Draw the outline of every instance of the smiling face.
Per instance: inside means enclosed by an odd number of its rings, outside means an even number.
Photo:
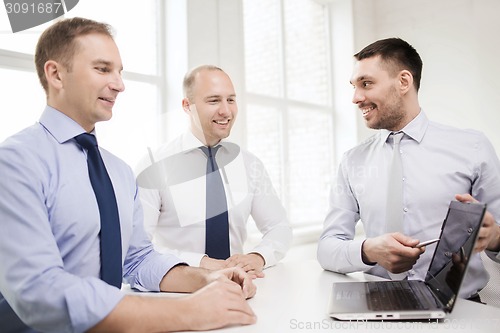
[[[374,129],[387,129],[393,131],[400,130],[409,121],[400,87],[400,78],[399,74],[391,75],[387,68],[387,65],[382,64],[379,56],[356,61],[351,81],[354,88],[353,102],[358,106],[368,127]]]
[[[222,139],[228,137],[238,112],[234,87],[228,75],[221,70],[213,69],[203,69],[195,74],[194,82],[191,95],[183,100],[183,107],[185,111],[190,117],[190,122],[191,130],[195,136],[207,146],[214,146]]]
[[[67,115],[78,123],[87,131],[91,131],[94,127],[96,122],[109,120],[112,116],[112,109],[118,95],[125,88],[121,77],[122,65],[121,58],[117,47],[112,38],[103,34],[93,33],[77,37],[75,41],[78,45],[69,69],[60,63],[53,62],[47,66],[57,69],[58,79],[50,81],[56,83],[51,88],[48,99],[49,104]]]

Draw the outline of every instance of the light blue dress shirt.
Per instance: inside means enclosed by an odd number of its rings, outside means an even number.
[[[403,168],[404,234],[423,241],[439,237],[441,225],[446,215],[450,201],[454,200],[455,194],[469,193],[479,201],[487,204],[496,221],[500,221],[500,163],[494,149],[489,141],[482,133],[471,130],[462,130],[430,122],[424,113],[420,114],[402,130],[405,134],[400,145]],[[323,268],[342,273],[362,271],[388,278],[387,271],[379,265],[372,266],[364,264],[361,257],[361,247],[364,239],[354,238],[357,221],[362,221],[367,238],[375,237],[385,233],[386,215],[386,195],[388,179],[388,171],[392,155],[392,142],[389,138],[390,131],[380,130],[373,136],[356,147],[346,152],[341,162],[336,180],[332,187],[330,195],[330,207],[324,223],[324,229],[318,245],[318,259]],[[460,297],[467,298],[485,286],[489,278],[478,253],[472,258],[460,293]],[[424,280],[436,245],[426,247],[426,251],[408,273],[408,278]]]
[[[82,332],[92,327],[110,313],[123,296],[119,289],[109,285],[99,279],[100,273],[99,236],[100,222],[97,204],[89,178],[86,159],[86,151],[77,144],[73,137],[84,132],[83,128],[64,114],[47,106],[39,122],[9,138],[0,145],[0,219],[1,223],[0,246],[0,332]],[[181,262],[172,254],[161,255],[154,250],[143,228],[143,215],[132,170],[122,161],[100,147],[101,154],[114,187],[118,205],[121,229],[123,256],[123,276],[125,282],[140,290],[158,291],[161,279],[169,269]]]

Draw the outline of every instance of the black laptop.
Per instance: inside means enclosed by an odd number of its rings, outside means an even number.
[[[330,300],[328,312],[331,317],[341,320],[395,320],[418,319],[435,319],[442,318],[452,311],[471,257],[486,208],[486,204],[474,203],[463,203],[456,201],[452,201],[441,229],[441,234],[424,281],[414,280],[361,282],[344,282],[334,283]]]

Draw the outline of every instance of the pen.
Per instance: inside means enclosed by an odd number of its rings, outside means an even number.
[[[415,248],[419,248],[424,246],[432,244],[439,241],[441,239],[437,238],[435,239],[433,239],[422,242],[416,245]]]

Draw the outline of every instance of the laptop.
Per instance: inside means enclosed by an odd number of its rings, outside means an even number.
[[[419,319],[439,319],[452,311],[471,257],[486,208],[486,204],[474,203],[463,203],[456,201],[452,201],[441,229],[441,234],[424,281],[416,280],[353,282],[339,282],[333,284],[328,311],[329,316],[339,320],[396,320]]]

